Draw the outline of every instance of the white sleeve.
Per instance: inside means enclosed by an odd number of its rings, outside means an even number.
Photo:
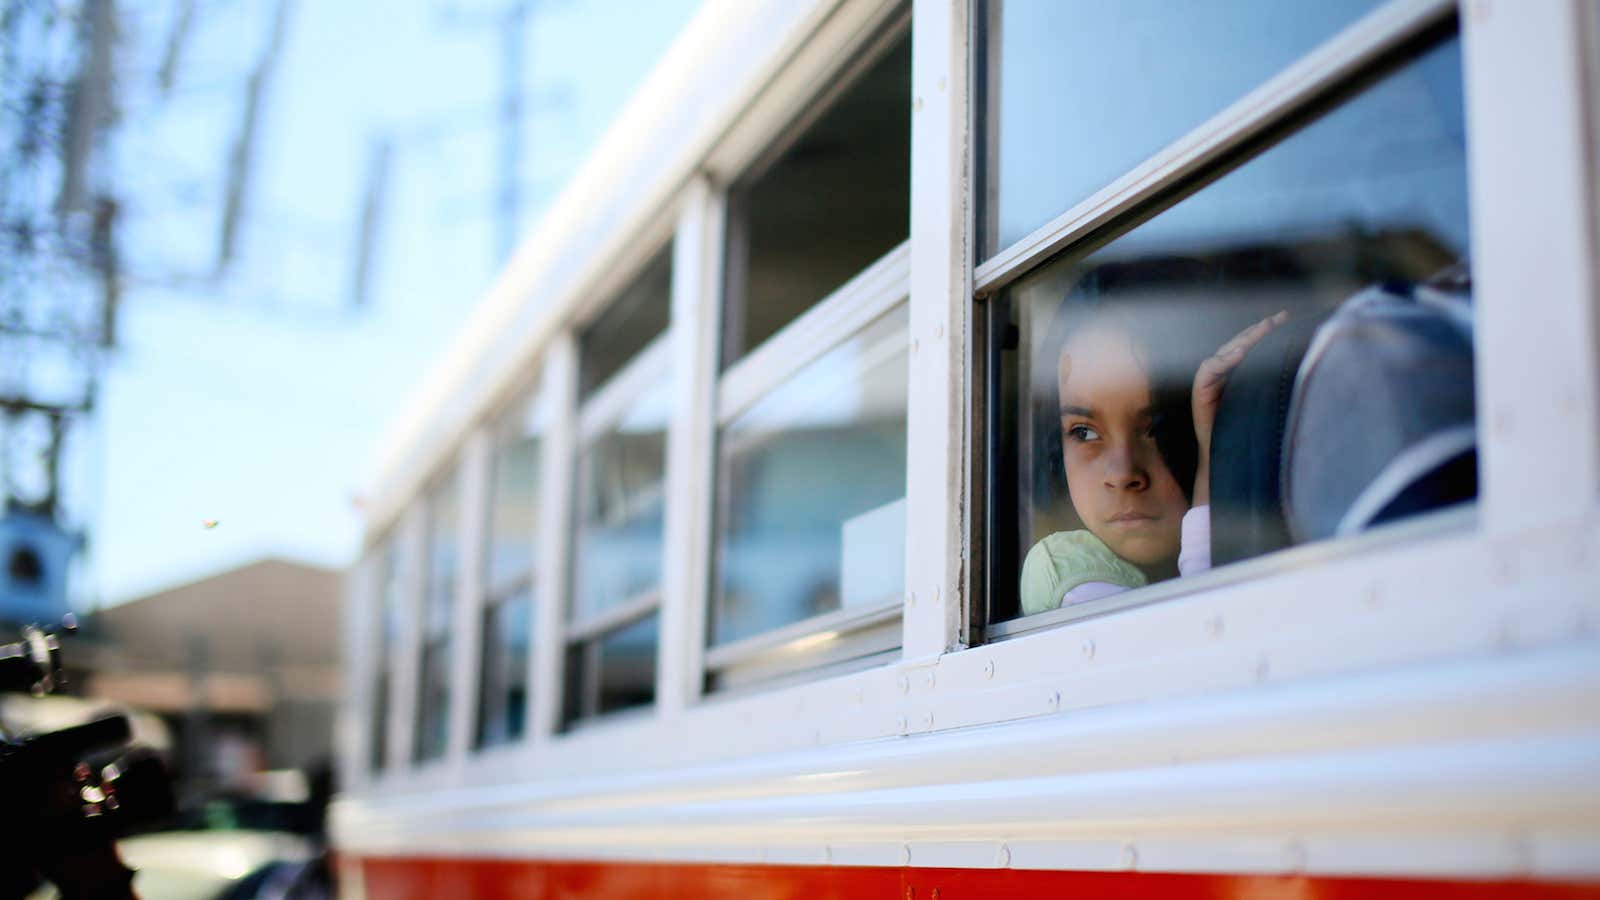
[[[1211,521],[1209,505],[1193,507],[1184,515],[1181,525],[1181,541],[1178,565],[1180,576],[1197,574],[1211,569]]]
[[[1060,605],[1065,606],[1092,601],[1126,591],[1126,587],[1112,583],[1095,581],[1082,583],[1064,593]]]

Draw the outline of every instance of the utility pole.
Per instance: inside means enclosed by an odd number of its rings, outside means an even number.
[[[356,261],[352,278],[350,300],[352,308],[359,309],[366,306],[370,298],[371,280],[382,216],[384,211],[393,143],[388,137],[373,141],[369,157],[367,181],[358,225]]]
[[[499,259],[502,264],[510,258],[517,244],[520,201],[518,185],[522,149],[521,120],[523,81],[523,47],[527,22],[532,6],[531,0],[514,0],[505,12],[505,20],[502,30],[502,89],[501,122],[502,142],[499,203]]]
[[[291,4],[290,0],[278,0],[267,42],[248,80],[241,126],[231,151],[215,273],[220,278],[235,257],[239,228],[251,175],[264,94],[282,48]]]
[[[496,194],[496,252],[499,263],[507,260],[515,248],[519,231],[520,198],[519,171],[523,153],[522,114],[524,102],[523,69],[527,25],[534,11],[534,0],[510,0],[508,5],[496,13],[468,16],[448,7],[443,11],[446,22],[459,26],[494,27],[502,35],[501,54],[502,79],[499,122],[500,136],[499,182]]]

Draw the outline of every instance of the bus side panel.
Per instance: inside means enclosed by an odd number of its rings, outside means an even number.
[[[1567,883],[1518,880],[1472,881],[1253,875],[970,869],[541,861],[388,857],[361,860],[365,897],[371,900],[428,900],[434,898],[497,900],[544,898],[611,900],[889,900],[1000,900],[1004,898],[1074,896],[1160,900],[1489,900],[1600,900],[1600,883]]]

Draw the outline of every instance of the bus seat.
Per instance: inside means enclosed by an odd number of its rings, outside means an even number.
[[[1345,300],[1329,315],[1288,321],[1254,348],[1230,379],[1214,425],[1211,482],[1214,566],[1240,560],[1298,543],[1354,533],[1380,523],[1470,499],[1477,495],[1470,299],[1463,283],[1440,283],[1423,286],[1393,283],[1370,287]]]

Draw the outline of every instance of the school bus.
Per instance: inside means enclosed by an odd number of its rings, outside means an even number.
[[[1600,897],[1600,181],[1600,7],[1590,0],[1331,0],[1323,3],[1010,0],[708,0],[547,215],[527,236],[390,440],[366,505],[367,538],[350,582],[340,795],[332,817],[341,893],[353,897],[973,897],[1083,895],[1186,897]]]

